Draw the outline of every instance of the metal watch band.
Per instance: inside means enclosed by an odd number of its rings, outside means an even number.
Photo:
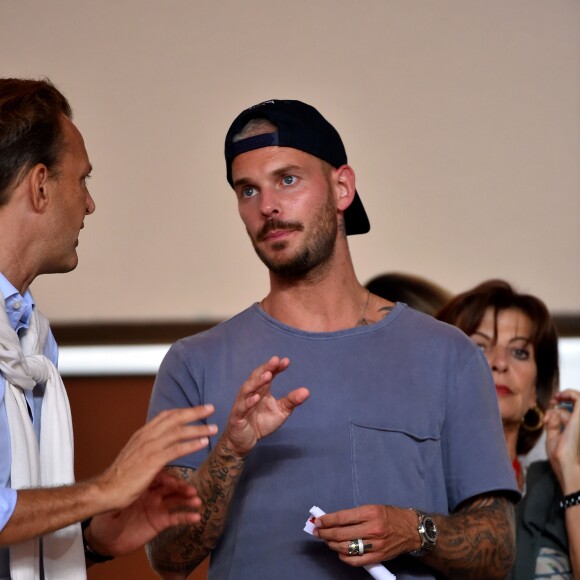
[[[416,510],[414,510],[418,517],[418,523],[417,530],[421,539],[422,543],[421,547],[417,550],[409,552],[409,555],[415,557],[421,557],[434,549],[437,541],[437,528],[434,521],[430,517],[423,513]]]

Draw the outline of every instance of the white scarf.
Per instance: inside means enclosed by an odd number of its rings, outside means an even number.
[[[30,328],[22,332],[21,341],[10,325],[5,309],[5,300],[0,292],[0,370],[6,381],[5,399],[11,443],[11,487],[15,489],[64,486],[74,483],[73,442],[72,423],[69,402],[62,380],[54,364],[43,354],[49,331],[48,321],[34,309],[32,313]],[[46,580],[86,580],[86,571],[80,524],[74,524],[43,537],[43,561]],[[39,580],[39,539],[34,539],[10,546],[10,567],[12,580]],[[37,383],[46,383],[42,406],[40,448],[38,443],[28,411],[24,390],[32,390]]]

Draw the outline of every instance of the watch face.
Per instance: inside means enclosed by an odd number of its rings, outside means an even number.
[[[434,521],[430,518],[425,518],[424,522],[424,526],[425,534],[428,540],[432,542],[435,542],[437,538],[437,530]]]

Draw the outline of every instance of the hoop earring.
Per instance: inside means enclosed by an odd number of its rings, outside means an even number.
[[[523,419],[522,426],[523,429],[528,432],[534,432],[539,430],[543,428],[544,422],[544,411],[537,405],[532,409],[528,410],[526,414]],[[531,424],[526,421],[526,419],[530,414],[536,416],[535,422]]]

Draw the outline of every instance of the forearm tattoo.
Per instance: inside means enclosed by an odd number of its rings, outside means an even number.
[[[170,472],[194,485],[203,504],[200,511],[201,521],[197,524],[172,528],[159,535],[151,544],[150,555],[156,570],[171,572],[189,572],[201,563],[214,547],[222,534],[232,498],[243,468],[243,461],[235,456],[227,446],[218,444],[204,464],[197,470],[176,467],[168,468]]]
[[[465,580],[472,579],[504,579],[513,565],[515,554],[515,534],[514,511],[512,503],[504,497],[496,495],[480,496],[450,516],[442,519],[438,541],[436,550],[426,558],[426,562],[444,573],[448,578]]]

